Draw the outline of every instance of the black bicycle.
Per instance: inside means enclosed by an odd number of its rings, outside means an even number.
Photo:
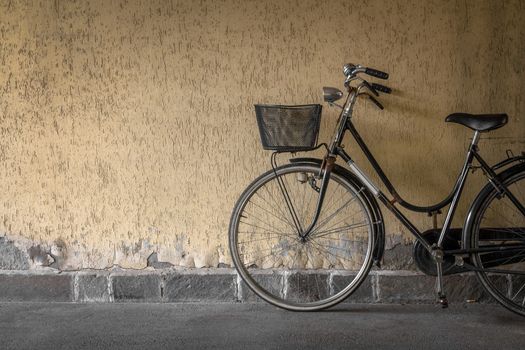
[[[241,195],[232,213],[229,230],[229,241],[233,261],[242,279],[259,297],[276,306],[295,311],[319,310],[335,305],[351,295],[365,279],[375,261],[378,267],[383,257],[385,233],[383,218],[377,199],[385,205],[415,237],[414,258],[419,268],[426,274],[437,276],[437,298],[444,308],[448,305],[442,282],[443,275],[474,270],[485,289],[501,304],[512,311],[525,317],[525,153],[515,157],[509,151],[506,159],[492,166],[488,165],[478,152],[479,135],[504,126],[508,119],[506,114],[477,115],[457,113],[448,116],[445,121],[464,125],[475,131],[464,162],[451,193],[442,201],[432,206],[417,206],[406,201],[398,194],[352,123],[353,110],[359,97],[364,96],[383,109],[377,98],[379,92],[390,93],[391,88],[364,80],[362,74],[382,79],[388,79],[387,73],[353,64],[346,64],[343,69],[348,94],[343,105],[335,103],[345,95],[336,88],[323,87],[325,101],[342,109],[331,144],[316,145],[322,106],[318,105],[289,106],[255,105],[263,148],[273,150],[272,169],[255,179]],[[480,168],[488,181],[471,205],[463,229],[450,228],[468,173]],[[341,145],[345,132],[350,132],[393,198],[389,199],[354,162]],[[397,204],[409,210],[435,215],[449,205],[442,227],[420,232],[398,208]],[[283,152],[309,151],[325,146],[325,158],[292,158],[287,165],[277,166],[276,155]],[[336,157],[342,157],[349,169],[336,164]]]

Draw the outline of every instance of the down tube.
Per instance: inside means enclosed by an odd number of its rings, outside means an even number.
[[[392,204],[388,199],[373,183],[357,166],[347,153],[343,150],[339,148],[338,153],[349,166],[352,171],[368,188],[396,217],[415,237],[430,253],[432,249],[430,245],[420,232],[401,211]]]

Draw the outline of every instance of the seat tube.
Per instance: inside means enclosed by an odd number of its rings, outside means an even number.
[[[447,232],[450,227],[452,219],[454,215],[460,197],[472,162],[476,151],[478,140],[479,142],[480,132],[476,130],[471,143],[461,172],[459,185],[451,203],[444,222],[437,245],[441,248],[444,239]]]

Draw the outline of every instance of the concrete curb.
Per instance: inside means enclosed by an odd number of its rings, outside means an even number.
[[[209,269],[120,270],[109,271],[89,270],[62,272],[52,270],[38,271],[25,270],[21,271],[4,270],[0,272],[0,302],[38,302],[42,301],[53,302],[105,303],[112,302],[261,302],[240,278],[234,269],[224,268]],[[408,271],[372,271],[358,290],[345,301],[353,303],[435,303],[435,278]],[[473,274],[463,274],[445,277],[445,286],[449,300],[453,302],[493,302],[482,288]],[[258,278],[273,288],[293,292],[294,281],[305,276],[286,272],[285,273],[261,274]],[[337,288],[349,275],[335,273],[326,275],[326,289]],[[504,279],[501,283],[512,283]]]

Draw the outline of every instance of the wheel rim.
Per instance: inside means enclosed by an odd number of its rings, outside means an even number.
[[[355,188],[344,178],[334,173],[330,181],[320,217],[311,234],[305,241],[301,239],[278,183],[272,172],[268,172],[253,183],[240,199],[230,227],[230,245],[234,262],[242,278],[255,293],[272,304],[289,309],[298,310],[317,309],[331,306],[343,299],[360,285],[371,265],[373,242],[372,214],[363,201],[361,188]],[[319,169],[312,166],[278,168],[277,173],[288,193],[302,227],[308,227],[316,206],[320,180],[316,178]]]
[[[501,253],[482,253],[474,254],[474,261],[477,267],[488,269],[492,268],[505,271],[507,273],[488,273],[484,271],[477,272],[480,279],[490,293],[501,303],[512,311],[525,315],[525,276],[517,273],[525,273],[525,250],[520,249]],[[474,228],[473,245],[476,249],[493,243],[508,247],[513,244],[525,244],[525,217],[517,208],[507,196],[498,196],[497,191],[492,191],[487,197],[482,206]],[[520,203],[525,203],[525,173],[521,172],[505,181],[508,188]]]

